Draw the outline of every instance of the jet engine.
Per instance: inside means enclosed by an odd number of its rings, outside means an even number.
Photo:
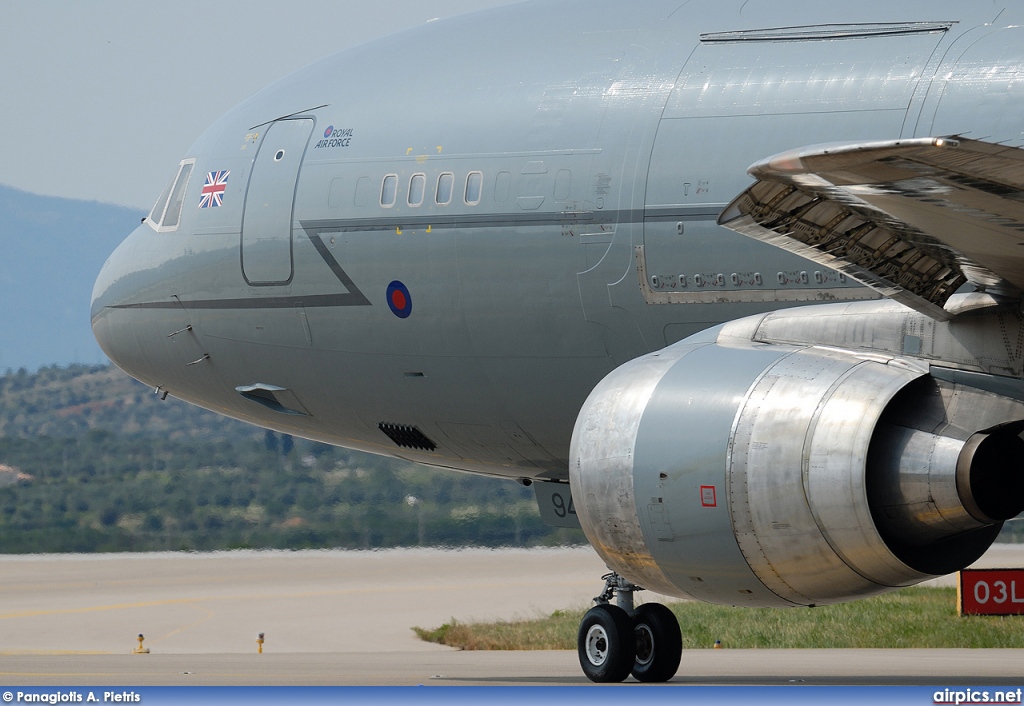
[[[570,475],[577,512],[586,536],[611,569],[632,583],[660,593],[731,605],[814,606],[885,592],[957,570],[973,562],[990,546],[1005,521],[1024,510],[1023,440],[1024,404],[931,376],[927,365],[913,359],[802,345],[762,344],[720,336],[721,326],[613,370],[594,390],[580,412],[572,438]]]

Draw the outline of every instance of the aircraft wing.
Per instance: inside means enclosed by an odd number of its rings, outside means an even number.
[[[881,142],[816,145],[779,154],[752,165],[748,172],[758,180],[738,197],[720,214],[719,224],[783,248],[840,271],[885,295],[937,320],[949,320],[954,314],[943,307],[951,295],[967,281],[997,298],[1019,299],[1024,288],[1024,150],[960,137],[944,137]]]

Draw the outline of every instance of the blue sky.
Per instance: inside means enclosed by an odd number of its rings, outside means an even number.
[[[204,128],[238,102],[273,81],[321,57],[395,31],[440,18],[504,4],[511,0],[238,0],[209,0],[68,2],[64,0],[5,0],[0,6],[0,25],[5,28],[0,54],[0,182],[29,192],[134,206],[148,211],[178,160]]]
[[[188,148],[210,123],[249,95],[298,68],[340,50],[427,21],[503,4],[510,0],[275,0],[3,0],[0,4],[0,26],[5,29],[0,58],[0,184],[36,194],[130,206],[135,212],[0,193],[0,328],[13,334],[0,344],[0,370],[56,364],[105,362],[89,326],[89,304],[93,281],[105,258],[138,222],[139,212],[148,211]]]

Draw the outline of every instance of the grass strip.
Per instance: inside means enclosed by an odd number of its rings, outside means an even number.
[[[681,602],[668,605],[679,619],[684,649],[711,648],[717,639],[726,648],[1024,648],[1024,617],[957,616],[955,589],[915,587],[855,602],[805,609],[735,608],[696,602]],[[556,611],[547,617],[489,623],[463,623],[454,619],[433,630],[412,628],[421,639],[466,650],[575,650],[578,626],[585,610]]]

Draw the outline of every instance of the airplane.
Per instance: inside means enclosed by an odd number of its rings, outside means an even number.
[[[279,432],[439,467],[512,479],[534,487],[543,518],[557,526],[580,526],[611,572],[577,636],[581,668],[593,682],[668,681],[682,659],[679,623],[661,603],[633,604],[637,589],[736,606],[812,607],[883,593],[958,570],[976,560],[1024,505],[1024,324],[1021,312],[1024,260],[1024,7],[999,0],[830,3],[756,0],[536,0],[427,24],[326,58],[258,92],[214,123],[189,149],[147,218],[109,257],[95,284],[91,312],[94,335],[113,363],[159,392]]]

